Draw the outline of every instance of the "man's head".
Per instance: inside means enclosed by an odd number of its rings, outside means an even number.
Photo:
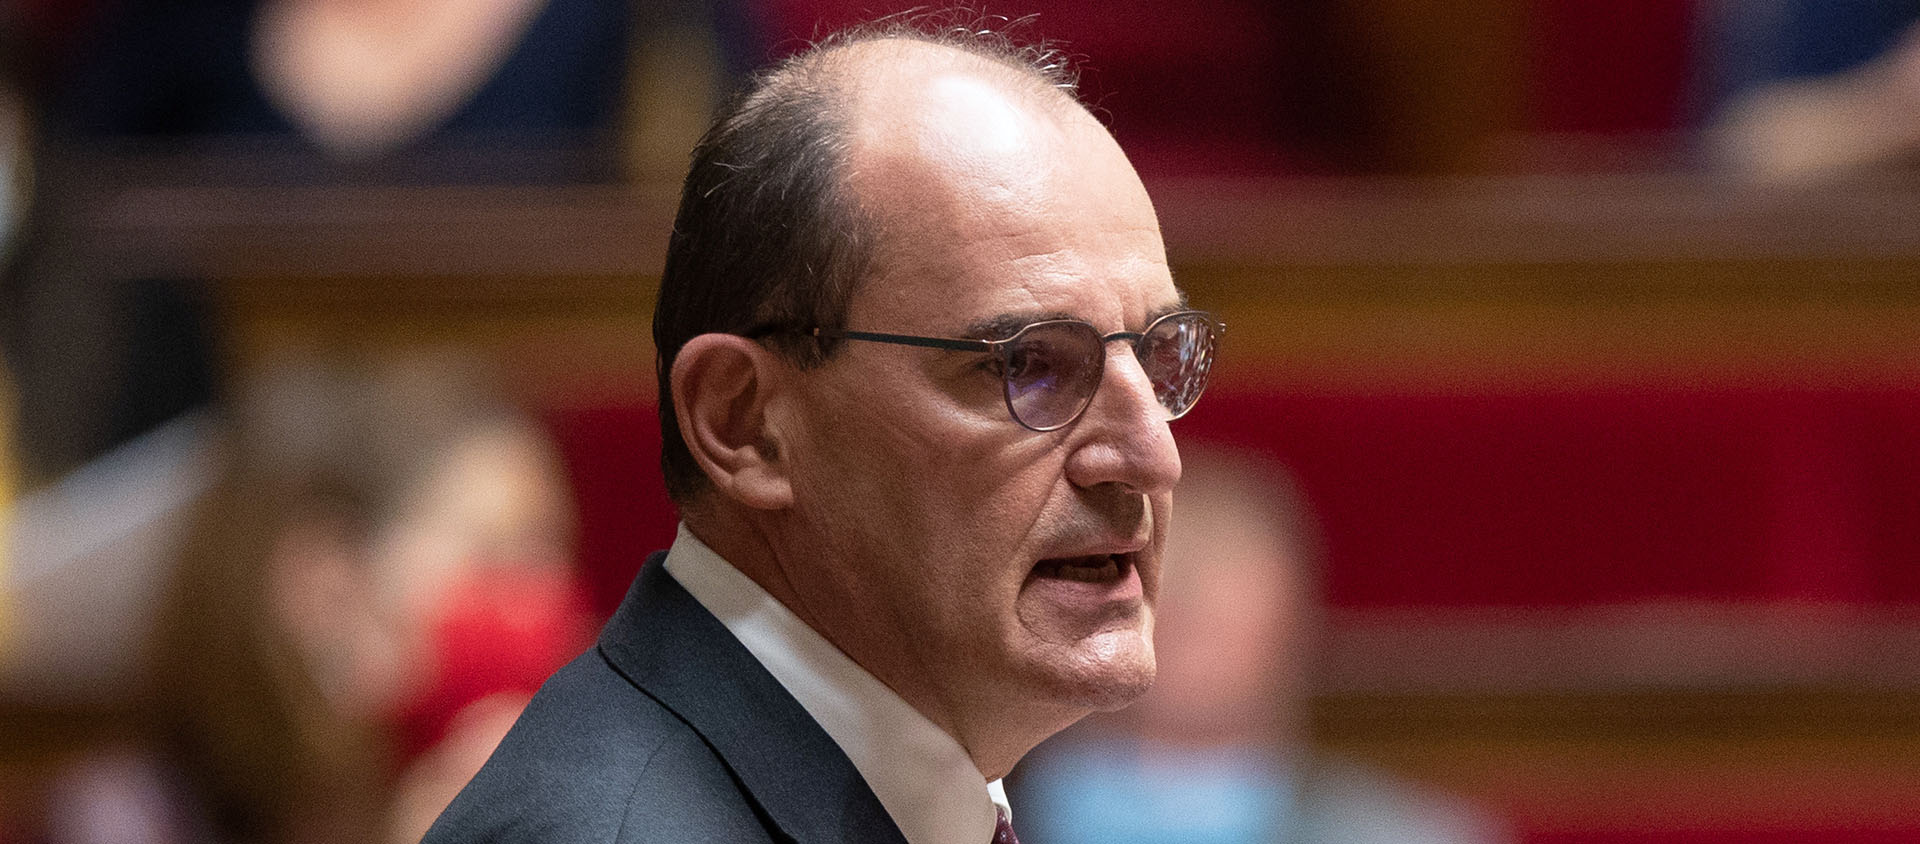
[[[988,775],[999,776],[1033,744],[1093,709],[1117,707],[1143,692],[1153,679],[1152,617],[1171,489],[1181,473],[1166,413],[1128,343],[1106,343],[1099,385],[1082,416],[1055,431],[1033,431],[1010,418],[1000,359],[991,353],[867,342],[824,343],[814,327],[947,338],[1003,339],[1031,321],[1082,319],[1103,334],[1138,330],[1181,306],[1146,192],[1110,135],[1049,76],[989,42],[896,34],[843,41],[783,65],[738,103],[696,154],[656,316],[669,478],[692,464],[700,474],[671,481],[692,530],[817,630],[961,742]],[[810,142],[770,152],[730,136],[750,129],[772,133],[812,120]],[[724,192],[730,206],[755,211],[799,200],[802,207],[764,217],[748,232],[707,205]]]
[[[770,326],[844,328],[851,297],[870,261],[879,223],[847,186],[860,72],[847,52],[894,39],[967,52],[994,68],[1004,80],[1064,108],[1077,109],[1075,75],[1063,56],[1050,48],[1019,45],[1004,35],[964,19],[935,16],[896,19],[840,33],[762,73],[734,97],[694,150],[671,239],[654,320],[664,477],[671,497],[685,509],[707,487],[707,477],[685,447],[673,405],[670,370],[683,344],[702,333],[753,334]],[[766,340],[799,365],[817,364],[835,344],[813,342],[788,333],[772,333]]]

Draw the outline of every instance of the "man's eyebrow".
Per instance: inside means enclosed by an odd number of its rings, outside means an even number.
[[[1078,319],[1075,315],[1061,311],[1025,311],[1005,313],[983,318],[970,323],[963,329],[961,336],[968,339],[998,340],[1010,337],[1021,329],[1033,323],[1050,320],[1067,320]]]
[[[1010,337],[1025,327],[1036,322],[1052,320],[1078,320],[1080,316],[1064,311],[1021,311],[999,314],[973,321],[964,328],[959,336],[968,339],[997,340]],[[1147,315],[1147,324],[1167,314],[1190,309],[1183,292],[1175,301],[1150,311]]]

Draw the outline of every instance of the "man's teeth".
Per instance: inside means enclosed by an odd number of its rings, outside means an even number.
[[[1084,582],[1103,582],[1115,579],[1120,573],[1119,561],[1115,555],[1105,555],[1096,557],[1083,557],[1063,561],[1057,568],[1058,576],[1063,579]]]

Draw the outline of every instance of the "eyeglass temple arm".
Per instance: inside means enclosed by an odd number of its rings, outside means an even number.
[[[995,346],[993,341],[939,338],[884,333],[815,328],[811,332],[814,337],[833,339],[848,339],[941,349],[965,351],[991,351]]]

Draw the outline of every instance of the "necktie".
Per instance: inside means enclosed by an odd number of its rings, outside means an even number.
[[[996,812],[997,822],[992,844],[1020,844],[1013,831],[1007,811],[1003,808],[996,806]]]

